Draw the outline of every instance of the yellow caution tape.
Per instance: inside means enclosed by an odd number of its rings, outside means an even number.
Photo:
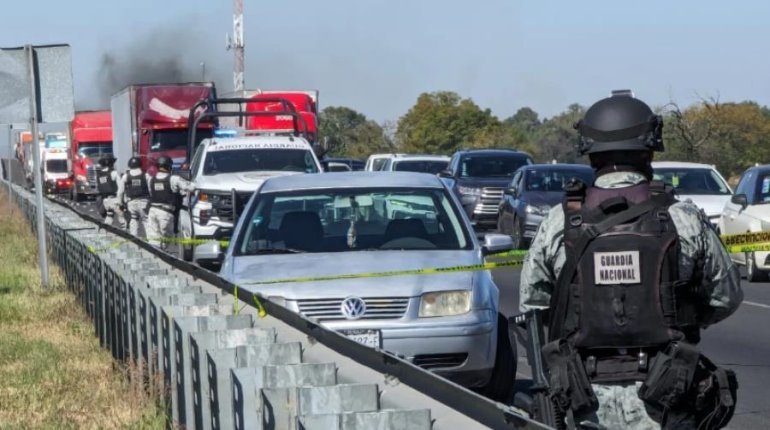
[[[252,298],[254,302],[258,309],[258,317],[263,318],[268,315],[264,307],[258,298],[257,294],[252,294]]]
[[[726,248],[727,252],[732,254],[736,253],[757,252],[770,251],[770,243],[759,243],[761,244],[738,245],[727,246]]]
[[[373,278],[398,276],[421,275],[433,275],[458,272],[463,272],[489,270],[516,267],[523,265],[523,260],[512,260],[496,262],[490,262],[474,265],[452,266],[433,268],[412,269],[392,271],[374,272],[367,272],[352,274],[313,276],[278,279],[262,281],[242,282],[241,285],[261,285],[291,283],[298,283],[350,279]]]
[[[234,293],[233,314],[235,315],[239,315],[240,307],[239,308],[238,291],[238,287],[239,286],[235,285],[234,289]]]
[[[770,231],[761,231],[759,232],[749,232],[740,234],[722,235],[720,238],[723,243],[726,247],[730,247],[734,245],[751,245],[763,243],[770,243]]]

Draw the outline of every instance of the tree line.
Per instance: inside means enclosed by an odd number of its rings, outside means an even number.
[[[469,98],[464,98],[453,92],[422,93],[414,104],[398,121],[379,124],[361,113],[347,107],[326,107],[319,115],[320,137],[328,146],[330,156],[364,158],[373,153],[386,152],[424,153],[450,155],[460,148],[512,148],[528,152],[539,162],[586,163],[585,159],[577,154],[575,149],[576,133],[572,125],[584,115],[586,107],[579,104],[570,104],[565,111],[549,118],[542,117],[530,107],[522,107],[508,118],[500,119],[488,109],[483,109]],[[667,151],[658,155],[656,159],[707,163],[714,165],[727,177],[735,176],[757,163],[770,163],[770,109],[751,101],[737,102],[722,102],[715,98],[704,98],[684,108],[673,102],[654,108],[664,119],[664,143]]]

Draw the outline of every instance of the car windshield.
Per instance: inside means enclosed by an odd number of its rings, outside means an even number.
[[[477,156],[471,155],[463,158],[461,162],[460,177],[512,177],[516,170],[525,165],[532,164],[528,157],[522,156],[508,156],[504,155],[486,156]]]
[[[151,138],[150,148],[151,152],[159,152],[175,150],[187,150],[188,131],[185,127],[184,129],[164,130],[153,130]],[[212,130],[207,128],[199,128],[196,132],[196,136],[195,149],[198,145],[204,139],[212,137]]]
[[[313,173],[319,172],[311,151],[302,149],[290,149],[260,148],[258,149],[218,150],[211,150],[207,152],[203,164],[203,175],[214,175],[224,173],[229,173],[263,171],[279,171]]]
[[[676,192],[680,195],[727,195],[731,193],[728,186],[715,170],[707,168],[654,168],[654,180],[662,181],[673,186]]]
[[[593,174],[591,170],[563,169],[531,169],[526,172],[525,181],[527,191],[544,192],[564,192],[564,186],[573,178],[576,178],[589,185],[593,183]]]
[[[57,148],[67,148],[68,142],[67,138],[65,136],[53,135],[48,135],[45,140],[45,147],[50,149]]]
[[[50,173],[66,173],[68,170],[67,160],[62,159],[60,160],[46,160],[46,171]]]
[[[393,170],[396,171],[420,172],[425,173],[436,174],[446,169],[448,165],[448,161],[436,160],[403,160],[394,162]]]
[[[382,169],[387,162],[389,158],[375,158],[372,162],[372,171],[378,171]]]
[[[472,245],[469,234],[450,198],[444,190],[432,189],[377,188],[373,189],[349,189],[271,193],[259,195],[247,217],[248,221],[235,252],[241,255],[294,252],[330,252],[408,250],[447,250],[470,249]]]
[[[78,148],[78,153],[81,157],[96,158],[100,158],[104,156],[113,154],[111,141],[106,141],[104,142],[97,142],[81,143]]]

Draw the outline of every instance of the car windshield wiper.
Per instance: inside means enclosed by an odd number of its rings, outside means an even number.
[[[307,252],[302,250],[291,248],[260,248],[250,252],[250,255],[267,254],[287,254],[303,253]]]

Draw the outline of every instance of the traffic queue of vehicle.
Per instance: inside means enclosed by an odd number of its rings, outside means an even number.
[[[460,150],[451,155],[407,154],[374,154],[366,161],[318,156],[317,93],[297,92],[256,93],[250,97],[218,99],[213,86],[197,101],[191,97],[176,105],[172,97],[148,99],[140,94],[168,95],[172,86],[145,88],[133,85],[113,99],[111,151],[105,142],[86,144],[84,131],[78,135],[77,160],[88,158],[88,147],[101,157],[92,179],[107,217],[125,217],[121,210],[128,209],[131,233],[219,274],[227,280],[366,345],[390,351],[415,364],[497,400],[508,400],[515,378],[518,358],[507,318],[500,311],[499,290],[488,270],[455,270],[451,268],[482,267],[492,254],[528,249],[551,209],[561,204],[577,183],[594,184],[595,170],[582,164],[538,164],[525,152],[500,148]],[[759,166],[744,172],[735,194],[714,167],[692,163],[652,162],[652,177],[679,199],[695,203],[716,230],[727,234],[770,229],[770,215],[763,204],[770,201],[770,166]],[[747,267],[750,281],[764,280],[770,273],[770,251],[731,255],[734,261]],[[450,268],[433,276],[423,276],[423,269]],[[86,187],[79,185],[74,200],[85,194]],[[155,118],[144,126],[138,119]],[[397,278],[386,275],[401,271]]]

